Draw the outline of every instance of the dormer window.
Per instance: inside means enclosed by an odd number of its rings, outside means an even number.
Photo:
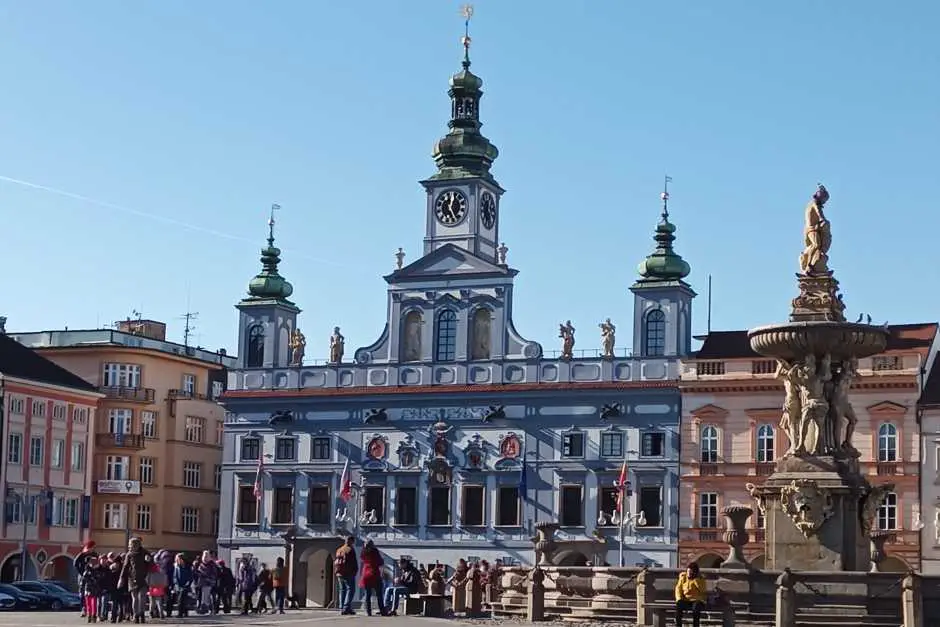
[[[666,333],[666,317],[664,312],[659,309],[648,312],[646,317],[645,334],[645,355],[653,357],[662,356],[665,354]]]
[[[439,314],[437,319],[436,358],[437,361],[454,361],[456,358],[457,334],[457,315],[453,310],[447,309]]]

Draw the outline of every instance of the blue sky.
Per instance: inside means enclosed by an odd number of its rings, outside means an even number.
[[[418,181],[435,172],[429,148],[443,134],[449,113],[447,78],[460,66],[460,3],[443,0],[260,2],[248,0],[75,1],[1,1],[0,6],[0,210],[5,226],[0,258],[7,272],[0,307],[11,331],[102,326],[137,311],[169,323],[171,338],[181,340],[183,312],[199,311],[195,341],[209,348],[234,347],[237,302],[258,266],[268,206],[279,202],[278,243],[284,251],[283,273],[293,283],[311,358],[325,356],[331,327],[340,325],[352,347],[370,344],[382,330],[386,312],[385,275],[399,245],[415,260],[424,232],[424,197]],[[830,188],[834,240],[830,262],[842,284],[850,315],[867,311],[878,321],[908,322],[940,319],[935,281],[940,120],[940,52],[935,35],[940,5],[934,2],[689,0],[671,2],[480,0],[472,25],[474,71],[484,79],[483,130],[502,151],[493,171],[504,188],[501,231],[518,274],[514,307],[517,329],[555,350],[558,321],[571,319],[579,329],[578,348],[597,345],[596,324],[607,316],[629,329],[636,264],[650,251],[664,174],[673,176],[671,214],[678,227],[677,249],[693,266],[696,332],[706,329],[706,276],[713,275],[713,329],[743,328],[785,319],[794,294],[804,206],[819,180]],[[617,346],[631,344],[623,331]]]

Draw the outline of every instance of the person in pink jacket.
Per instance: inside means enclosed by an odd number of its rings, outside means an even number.
[[[388,614],[384,604],[382,589],[382,570],[384,561],[372,540],[367,540],[360,556],[361,565],[359,586],[365,591],[365,607],[367,615],[372,615],[372,609],[371,598],[375,596],[380,614],[384,616]]]

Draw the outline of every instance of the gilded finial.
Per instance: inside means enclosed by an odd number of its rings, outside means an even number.
[[[664,178],[664,189],[661,195],[661,198],[663,202],[662,218],[667,221],[669,216],[668,211],[668,204],[669,198],[668,185],[672,180],[671,176],[666,175]]]
[[[466,4],[461,7],[461,14],[464,18],[465,24],[465,33],[461,40],[465,52],[464,59],[462,64],[465,69],[469,69],[470,65],[469,51],[471,43],[471,39],[469,35],[469,27],[474,9],[472,4]]]
[[[274,238],[274,230],[275,220],[274,216],[275,212],[281,209],[280,205],[275,203],[271,205],[269,221],[268,220],[269,230],[269,234],[268,243],[273,246]]]

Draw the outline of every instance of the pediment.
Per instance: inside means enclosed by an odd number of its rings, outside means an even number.
[[[690,411],[691,415],[697,418],[704,419],[727,416],[729,411],[719,406],[712,404],[707,404]]]
[[[889,401],[882,401],[866,408],[869,414],[883,414],[898,415],[907,413],[908,408],[903,405]]]
[[[390,283],[398,283],[440,277],[465,277],[476,276],[511,277],[515,275],[516,271],[490,262],[451,244],[447,244],[423,257],[385,277],[386,281]]]

